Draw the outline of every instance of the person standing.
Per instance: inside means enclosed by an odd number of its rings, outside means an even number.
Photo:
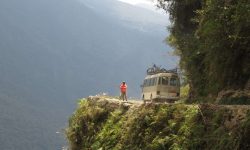
[[[127,86],[125,81],[124,80],[120,86],[121,95],[121,99],[124,101],[125,99],[127,102]]]

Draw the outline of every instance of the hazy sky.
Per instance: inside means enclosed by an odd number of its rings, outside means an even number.
[[[138,4],[144,4],[151,5],[153,5],[151,4],[155,2],[152,0],[118,0],[121,1],[131,4],[135,5]]]
[[[150,10],[158,12],[162,14],[166,15],[164,11],[157,8],[156,8],[155,4],[156,6],[156,1],[158,0],[117,0],[119,1],[123,1],[121,2],[127,3],[132,5],[136,5]]]

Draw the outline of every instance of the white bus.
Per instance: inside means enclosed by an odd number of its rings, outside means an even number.
[[[165,72],[158,72],[149,74],[146,76],[142,86],[142,98],[146,103],[146,101],[159,102],[173,102],[179,99],[180,93],[180,83],[179,78],[177,72],[167,72],[165,69]]]

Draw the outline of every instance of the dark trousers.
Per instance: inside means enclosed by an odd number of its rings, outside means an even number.
[[[124,101],[125,99],[127,102],[127,96],[126,92],[121,92],[120,98]]]

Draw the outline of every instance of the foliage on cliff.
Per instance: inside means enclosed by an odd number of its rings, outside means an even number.
[[[167,40],[175,49],[175,52],[181,57],[180,64],[181,68],[184,69],[190,85],[190,91],[191,97],[216,97],[219,92],[223,90],[233,89],[245,89],[247,85],[247,82],[250,82],[250,17],[250,0],[207,0],[203,1],[199,0],[158,0],[159,7],[164,8],[170,15],[172,23],[169,29],[171,33]]]
[[[112,149],[117,150],[137,150],[141,149],[150,150],[160,150],[195,149],[214,149],[218,150],[231,149],[250,149],[250,142],[248,137],[250,134],[250,111],[249,107],[244,108],[244,106],[238,107],[211,105],[194,105],[172,104],[163,104],[159,105],[155,104],[130,105],[126,105],[126,103],[114,102],[108,100],[104,98],[92,98],[94,99],[80,100],[78,108],[69,120],[69,126],[66,132],[69,143],[72,150],[83,150],[87,149],[96,150],[100,149],[104,150],[108,150]]]

